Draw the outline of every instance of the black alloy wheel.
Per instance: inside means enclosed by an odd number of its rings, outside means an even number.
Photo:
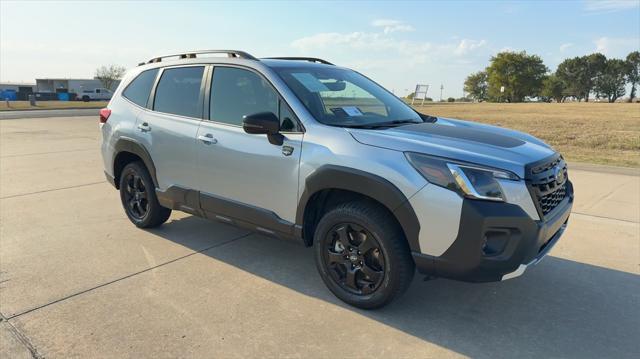
[[[154,183],[148,171],[142,162],[135,161],[126,165],[121,172],[119,178],[119,185],[121,201],[127,215],[132,223],[141,228],[149,228],[156,227],[167,221],[171,213],[171,209],[161,206],[157,197]]]
[[[143,220],[149,210],[149,205],[147,189],[140,175],[133,172],[127,174],[125,180],[126,186],[124,190],[124,195],[127,206],[127,210],[133,218]]]
[[[408,245],[401,227],[390,212],[384,206],[369,200],[363,200],[339,204],[322,215],[314,231],[314,247],[316,267],[322,279],[332,293],[348,304],[365,309],[379,308],[389,303],[406,291],[410,284],[416,268]]]
[[[361,295],[369,294],[379,288],[384,278],[385,260],[380,245],[373,235],[363,227],[353,223],[342,223],[333,227],[327,234],[328,238],[324,241],[326,245],[324,259],[332,279],[342,288],[354,294]]]

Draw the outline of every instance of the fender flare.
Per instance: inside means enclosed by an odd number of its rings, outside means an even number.
[[[325,189],[338,189],[352,191],[369,197],[381,203],[393,214],[403,230],[411,250],[419,252],[419,239],[420,223],[406,196],[391,182],[377,175],[367,172],[347,167],[332,165],[323,165],[305,179],[305,188],[299,200],[296,213],[296,227],[303,228],[305,212],[309,201],[314,194]]]
[[[127,152],[132,153],[136,155],[141,158],[150,174],[156,188],[158,188],[158,183],[156,175],[156,169],[151,157],[151,156],[143,144],[136,140],[131,138],[126,137],[122,137],[117,140],[114,146],[114,150],[115,149],[111,163],[112,167],[114,170],[114,178],[117,174],[115,172],[115,161],[118,155],[123,152]]]

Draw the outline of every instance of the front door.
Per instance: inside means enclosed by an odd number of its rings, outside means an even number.
[[[198,164],[197,188],[201,191],[201,207],[210,215],[240,219],[263,229],[285,229],[295,221],[298,193],[298,171],[303,135],[298,121],[285,103],[267,81],[259,74],[250,70],[236,67],[216,66],[213,71],[209,102],[209,119],[202,122],[197,134]],[[265,135],[253,135],[245,133],[242,127],[243,116],[266,111],[272,112],[281,119],[281,128],[284,139],[282,145],[271,144]]]

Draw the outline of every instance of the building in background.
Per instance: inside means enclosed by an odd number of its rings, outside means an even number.
[[[32,83],[16,83],[8,82],[6,83],[0,83],[0,100],[4,100],[7,99],[11,101],[20,100],[28,100],[28,95],[34,93],[36,90],[36,85]]]
[[[85,91],[90,91],[104,87],[99,79],[75,79],[53,78],[46,78],[44,79],[36,79],[36,91],[42,93],[70,93],[79,94]],[[110,90],[114,90],[118,85],[120,81],[116,81]]]

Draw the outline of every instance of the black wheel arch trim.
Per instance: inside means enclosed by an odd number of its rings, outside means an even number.
[[[306,213],[309,209],[307,204],[313,195],[323,190],[335,189],[351,191],[371,198],[383,204],[395,217],[402,229],[412,251],[420,251],[419,240],[420,223],[414,211],[407,198],[394,184],[380,176],[360,170],[336,165],[323,165],[305,179],[305,188],[299,200],[296,213],[296,230],[303,232],[305,217]],[[299,233],[306,245],[311,246],[312,235]]]
[[[113,157],[111,163],[114,170],[114,177],[119,179],[119,174],[115,172],[116,160],[119,155],[124,152],[129,152],[141,158],[149,173],[156,188],[158,187],[158,183],[156,175],[156,169],[151,156],[143,144],[136,140],[128,137],[120,137],[115,144]],[[115,183],[118,187],[118,182],[116,179]]]

